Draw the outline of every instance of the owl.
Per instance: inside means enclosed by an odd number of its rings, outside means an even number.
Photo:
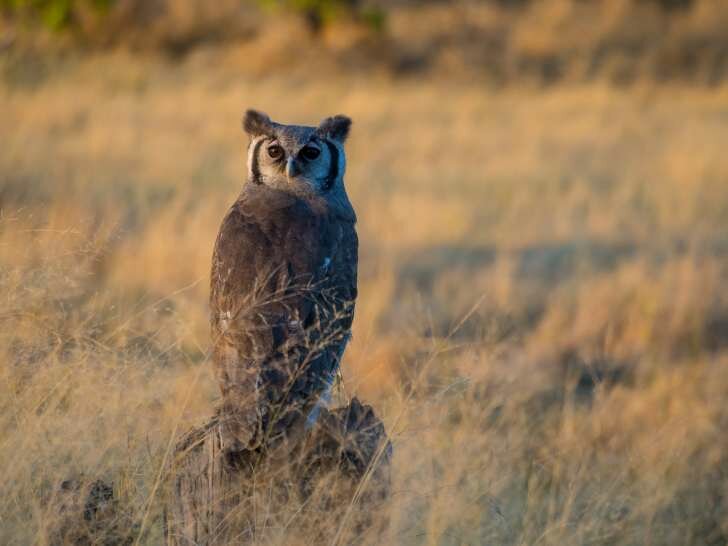
[[[223,397],[220,414],[226,450],[258,450],[276,440],[312,427],[321,405],[326,405],[350,335],[357,289],[358,241],[355,229],[356,216],[344,185],[346,161],[344,146],[352,120],[340,115],[324,119],[318,127],[278,124],[261,112],[248,110],[242,124],[250,139],[247,152],[247,180],[240,194],[223,219],[213,252],[210,296],[213,367]]]

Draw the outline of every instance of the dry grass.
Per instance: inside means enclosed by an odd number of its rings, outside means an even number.
[[[728,536],[726,412],[728,389],[728,155],[728,91],[638,87],[626,92],[594,86],[494,94],[466,85],[331,78],[324,86],[290,76],[253,80],[237,76],[230,65],[201,53],[180,66],[110,55],[71,63],[38,86],[20,89],[9,79],[1,84],[0,165],[0,355],[0,544],[44,544],[60,481],[73,476],[111,480],[125,516],[138,525],[147,513],[142,544],[159,544],[161,493],[153,494],[164,456],[177,433],[207,418],[218,395],[206,357],[209,344],[207,305],[209,259],[218,224],[244,178],[244,136],[238,124],[244,107],[256,106],[285,121],[312,122],[339,110],[354,117],[347,183],[361,222],[360,294],[354,336],[345,359],[345,390],[374,404],[396,442],[389,536],[378,543],[415,545],[496,544],[724,544]],[[274,530],[260,544],[291,544],[293,538]]]

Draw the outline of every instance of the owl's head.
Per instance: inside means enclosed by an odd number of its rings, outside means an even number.
[[[343,180],[346,164],[344,146],[352,122],[348,117],[340,115],[324,119],[318,127],[286,125],[273,122],[266,114],[253,110],[247,110],[243,122],[243,127],[251,138],[248,150],[248,179],[250,183],[261,184],[288,191],[310,191],[323,196],[329,193],[343,190]]]

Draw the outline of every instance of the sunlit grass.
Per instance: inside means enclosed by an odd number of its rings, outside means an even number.
[[[241,112],[252,105],[283,121],[312,123],[339,111],[355,121],[348,150],[347,185],[360,220],[360,291],[353,339],[345,359],[342,398],[356,394],[373,405],[389,427],[395,450],[389,536],[368,538],[374,544],[717,544],[725,540],[725,399],[728,389],[728,303],[724,294],[728,270],[728,95],[725,90],[564,88],[542,93],[515,89],[499,94],[466,85],[335,79],[318,86],[283,77],[254,81],[236,76],[231,67],[172,66],[114,56],[87,61],[26,94],[2,87],[3,122],[0,126],[0,321],[0,432],[0,543],[43,544],[59,483],[73,477],[111,481],[124,512],[137,526],[147,513],[141,544],[159,544],[163,490],[152,496],[168,447],[176,434],[209,417],[218,394],[206,356],[209,348],[207,305],[209,261],[219,221],[241,187],[245,167]],[[277,530],[260,543],[290,544],[293,539]]]

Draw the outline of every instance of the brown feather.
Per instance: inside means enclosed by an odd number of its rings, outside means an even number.
[[[324,385],[323,379],[334,373],[350,331],[357,292],[357,238],[353,222],[343,220],[325,200],[293,194],[264,186],[249,184],[223,220],[213,254],[210,300],[214,366],[230,421],[228,429],[238,448],[252,448],[304,418]]]

